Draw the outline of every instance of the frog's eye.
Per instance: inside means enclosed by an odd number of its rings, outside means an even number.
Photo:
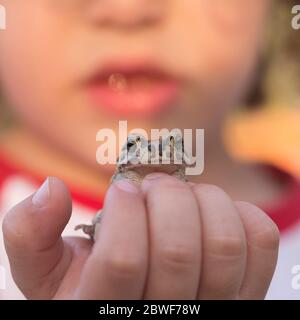
[[[182,134],[178,132],[176,133],[176,132],[171,135],[172,137],[176,142],[182,140],[183,138]]]
[[[128,143],[127,141],[127,151],[129,151],[135,144],[135,142],[133,142],[129,141]]]
[[[181,135],[179,134],[174,134],[176,135],[171,136],[170,140],[173,145],[177,147],[175,148],[180,148],[181,145],[182,149],[184,148],[184,141]]]
[[[163,152],[163,146],[161,142],[159,144],[159,156],[162,156]]]

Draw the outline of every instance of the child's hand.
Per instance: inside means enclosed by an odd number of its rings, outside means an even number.
[[[30,197],[15,207],[6,215],[3,226],[4,237],[14,279],[27,298],[127,299],[260,299],[265,297],[276,265],[279,237],[277,228],[267,215],[255,206],[242,202],[233,202],[225,192],[215,186],[187,184],[172,177],[164,175],[154,175],[144,180],[141,190],[123,180],[111,186],[106,197],[103,219],[93,247],[89,240],[81,238],[61,238],[61,234],[71,215],[71,200],[65,185],[56,178],[49,178],[49,190],[44,186],[44,193],[38,192],[39,197]]]

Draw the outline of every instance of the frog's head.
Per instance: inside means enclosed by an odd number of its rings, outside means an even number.
[[[172,132],[168,135],[160,138],[159,140],[149,141],[141,134],[133,133],[129,135],[126,142],[122,148],[121,154],[117,161],[118,170],[137,170],[140,168],[148,172],[157,171],[161,171],[169,173],[179,168],[184,167],[190,164],[190,159],[184,149],[184,143],[182,135],[177,132]]]

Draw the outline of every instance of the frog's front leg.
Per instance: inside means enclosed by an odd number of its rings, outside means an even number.
[[[77,225],[75,228],[75,230],[79,230],[81,229],[85,234],[89,235],[92,240],[94,240],[94,237],[98,224],[100,224],[102,216],[102,210],[101,210],[97,212],[92,221],[92,224],[90,225],[80,224],[82,225]]]

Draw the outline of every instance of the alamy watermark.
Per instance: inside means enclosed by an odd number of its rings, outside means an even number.
[[[291,272],[293,275],[292,281],[291,284],[293,289],[296,290],[300,290],[300,265],[294,265],[291,270]]]
[[[128,128],[127,121],[119,121],[119,125],[118,136],[113,129],[104,128],[99,130],[96,137],[96,141],[101,143],[97,150],[96,155],[97,163],[101,165],[110,164],[116,164],[118,160],[117,153],[119,154],[119,164],[125,165],[129,163],[134,165],[138,164],[147,165],[164,165],[173,164],[184,165],[186,175],[201,175],[204,169],[204,129],[187,129],[181,130],[177,128],[170,130],[165,128],[161,129],[151,129],[150,137],[145,130],[140,128],[133,129],[128,133]],[[117,151],[117,141],[119,146]]]
[[[5,290],[6,288],[6,270],[4,266],[2,265],[0,265],[0,290]]]
[[[298,5],[296,5],[292,7],[292,13],[293,17],[291,23],[293,29],[295,30],[299,30],[300,28],[300,4]]]
[[[2,5],[0,5],[0,30],[5,30],[6,28],[6,10],[4,6]]]

